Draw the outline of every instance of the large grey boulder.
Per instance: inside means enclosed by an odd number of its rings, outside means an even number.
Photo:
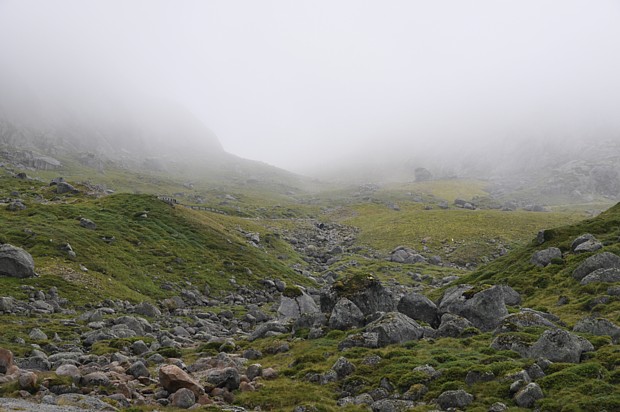
[[[9,244],[2,244],[0,247],[0,275],[19,278],[27,278],[36,276],[34,269],[34,261],[31,255],[23,249]]]
[[[278,317],[282,320],[292,320],[299,319],[304,314],[321,312],[319,308],[316,304],[312,297],[302,291],[298,296],[292,297],[282,296],[279,308],[278,309]]]
[[[595,350],[593,346],[590,342],[583,338],[561,329],[546,330],[537,341],[529,348],[528,357],[533,358],[544,358],[554,362],[558,362],[579,363],[581,358],[582,353]]]
[[[531,257],[530,262],[535,265],[541,267],[545,267],[552,263],[554,259],[562,259],[562,253],[560,249],[555,247],[551,247],[540,251],[535,252]]]
[[[356,305],[347,298],[341,298],[335,305],[328,322],[328,326],[333,329],[346,330],[361,327],[364,325],[364,315]]]
[[[439,319],[437,307],[432,301],[422,294],[412,292],[402,297],[397,306],[397,310],[415,320],[422,321],[427,323],[434,327],[438,326],[439,322]]]
[[[364,277],[356,277],[342,280],[327,290],[321,293],[321,308],[324,313],[330,313],[340,298],[345,297],[355,304],[365,316],[373,315],[377,312],[390,312],[396,310],[396,303],[392,293],[381,284],[381,282],[370,276]]]
[[[398,312],[389,312],[367,325],[366,332],[377,334],[378,340],[378,346],[382,347],[391,344],[403,343],[408,341],[421,339],[425,329],[412,319],[405,315]]]
[[[602,318],[589,317],[578,321],[573,330],[575,332],[587,333],[599,336],[610,336],[615,344],[620,342],[620,328],[609,320]]]
[[[470,285],[458,285],[447,290],[441,300],[438,309],[440,314],[451,313],[461,316],[469,320],[474,326],[483,331],[488,331],[497,327],[508,313],[504,300],[504,293],[501,286],[494,286],[478,291]]]
[[[596,240],[588,240],[575,248],[574,253],[591,253],[603,248],[603,244],[600,242]]]
[[[606,269],[598,269],[592,272],[583,278],[580,282],[581,285],[586,285],[592,283],[603,282],[607,283],[620,282],[620,268],[608,268]]]
[[[603,252],[588,258],[575,269],[572,274],[573,278],[579,281],[591,273],[599,269],[620,268],[620,256],[614,254],[609,252]]]

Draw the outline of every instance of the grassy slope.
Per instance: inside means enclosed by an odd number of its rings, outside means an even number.
[[[550,233],[551,239],[540,245],[534,240],[508,255],[496,260],[462,279],[463,282],[478,283],[505,283],[511,285],[522,294],[526,306],[545,308],[561,316],[566,321],[573,322],[588,312],[603,314],[616,322],[620,321],[620,302],[613,300],[608,304],[592,307],[592,298],[605,293],[609,284],[594,284],[582,286],[570,276],[577,266],[592,254],[568,254],[562,264],[553,264],[545,268],[536,267],[529,262],[532,254],[536,251],[551,247],[558,247],[564,252],[569,251],[572,241],[581,234],[590,233],[594,235],[606,245],[603,250],[620,254],[620,203],[595,218],[585,220],[576,224],[553,229]],[[568,305],[556,306],[559,296],[569,297]]]
[[[468,371],[493,372],[497,377],[517,372],[532,364],[534,360],[522,358],[512,351],[496,351],[489,346],[494,337],[490,332],[459,339],[447,338],[416,341],[374,350],[359,348],[338,352],[337,345],[347,333],[333,330],[321,339],[309,341],[293,338],[289,340],[291,352],[266,356],[260,361],[265,366],[273,366],[282,371],[282,377],[275,381],[265,382],[266,386],[258,392],[240,394],[238,402],[246,407],[265,406],[270,410],[289,410],[299,404],[312,405],[326,411],[339,410],[335,406],[335,395],[344,389],[362,393],[377,387],[381,378],[387,377],[401,394],[421,383],[427,386],[429,390],[422,400],[430,401],[446,390],[463,389],[475,395],[474,401],[467,409],[473,411],[486,411],[495,402],[505,402],[512,411],[528,410],[515,407],[509,391],[512,380],[497,379],[468,386],[463,382]],[[620,253],[620,204],[595,218],[551,231],[552,238],[541,246],[532,241],[490,264],[462,277],[461,281],[476,284],[508,283],[520,291],[524,300],[523,306],[549,311],[559,316],[571,328],[576,320],[592,314],[603,315],[616,323],[620,322],[620,304],[617,298],[604,305],[590,306],[592,299],[604,294],[609,284],[582,287],[570,275],[577,265],[590,255],[569,255],[563,265],[552,265],[545,269],[536,268],[528,262],[533,251],[555,246],[567,251],[574,237],[586,232],[594,234],[605,243],[605,250]],[[596,349],[581,364],[554,363],[547,372],[547,376],[538,381],[546,397],[536,404],[544,411],[591,411],[620,409],[620,345],[612,345],[609,337],[581,334],[592,342]],[[304,382],[307,373],[326,373],[339,356],[346,356],[356,367],[356,371],[343,381],[322,386]],[[430,382],[421,374],[412,372],[413,367],[430,364],[442,372],[442,377]],[[257,344],[265,352],[279,344],[285,337],[260,340]],[[519,335],[524,339],[533,341],[541,334],[539,328],[525,328]],[[378,355],[383,359],[375,366],[364,365],[364,359],[371,355]],[[569,305],[555,306],[559,295],[569,296]],[[436,410],[435,404],[413,408],[418,411]],[[299,388],[293,393],[286,393],[285,388]]]
[[[200,289],[207,283],[215,291],[231,287],[228,280],[234,277],[238,282],[255,284],[262,278],[281,278],[296,282],[304,282],[285,262],[275,259],[277,255],[295,256],[286,244],[260,227],[243,219],[206,212],[198,212],[180,207],[174,208],[150,195],[117,194],[97,199],[79,195],[56,196],[48,187],[32,187],[32,183],[3,177],[1,186],[11,190],[18,190],[28,206],[26,210],[15,212],[0,210],[1,241],[25,248],[35,257],[39,278],[23,280],[0,277],[3,289],[19,296],[19,285],[26,284],[41,287],[58,286],[62,294],[77,304],[101,300],[108,297],[133,300],[156,299],[168,295],[160,286],[166,282],[177,284],[188,281]],[[262,232],[264,249],[258,249],[249,245],[238,229]],[[80,216],[90,219],[98,225],[94,231],[79,226]],[[66,243],[70,243],[78,256],[73,262],[60,247]],[[36,199],[39,194],[50,201],[41,203]],[[148,219],[139,217],[141,211],[148,211]],[[112,243],[104,242],[101,237],[114,238]],[[87,273],[80,270],[80,264],[89,269]]]

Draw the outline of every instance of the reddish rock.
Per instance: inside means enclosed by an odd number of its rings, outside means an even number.
[[[14,366],[14,359],[13,355],[11,351],[3,348],[0,348],[0,373],[3,374],[9,374],[8,372],[11,367]]]
[[[255,389],[253,385],[246,381],[241,382],[241,383],[239,388],[241,392],[250,392],[255,391]]]
[[[263,370],[262,375],[263,378],[268,380],[275,379],[278,377],[278,373],[275,369],[271,368],[267,368]]]
[[[203,387],[190,376],[176,365],[164,365],[159,370],[159,383],[164,389],[170,393],[173,393],[182,388],[186,388],[192,391],[196,397],[200,397],[204,392]]]
[[[29,372],[25,372],[21,373],[18,379],[19,384],[21,389],[26,390],[31,390],[37,388],[37,376],[35,373],[31,372],[27,371]]]

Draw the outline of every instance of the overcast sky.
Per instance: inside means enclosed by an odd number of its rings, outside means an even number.
[[[491,144],[508,140],[590,136],[596,132],[620,139],[620,1],[470,0],[441,1],[387,0],[173,1],[144,0],[66,1],[0,0],[0,63],[31,82],[73,85],[83,91],[113,89],[171,99],[186,106],[217,134],[227,152],[301,172],[310,165],[354,156],[361,151],[391,152],[434,150]]]

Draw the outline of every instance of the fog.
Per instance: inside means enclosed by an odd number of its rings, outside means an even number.
[[[412,161],[426,167],[472,158],[506,165],[523,146],[561,151],[603,140],[620,140],[620,1],[523,0],[517,1],[363,1],[359,0],[271,1],[166,1],[86,0],[64,1],[0,0],[0,85],[5,96],[32,92],[50,105],[106,110],[106,102],[118,102],[133,107],[164,101],[187,109],[217,135],[225,151],[297,172],[311,174],[336,172],[352,162],[364,166],[385,162]],[[13,98],[8,106],[19,106]],[[201,134],[189,134],[191,140]]]

